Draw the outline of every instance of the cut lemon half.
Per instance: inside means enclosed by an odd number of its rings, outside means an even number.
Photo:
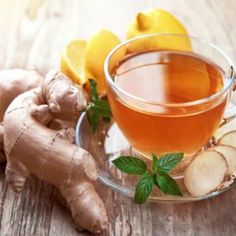
[[[98,32],[89,39],[86,47],[85,54],[85,61],[84,65],[85,71],[85,77],[88,79],[93,79],[97,82],[99,95],[103,95],[106,94],[105,78],[104,69],[104,63],[107,56],[114,47],[121,43],[120,39],[113,33],[107,30],[101,30]],[[120,55],[116,55],[116,58],[112,60],[114,61],[112,63],[114,64],[120,60],[125,54],[125,50],[118,54]],[[87,85],[88,89],[89,87],[88,82]]]
[[[86,45],[86,41],[77,39],[72,41],[66,46],[66,47],[63,53],[62,53],[60,66],[61,72],[68,76],[68,77],[76,83],[81,85],[86,83],[86,79],[84,75],[84,57]]]

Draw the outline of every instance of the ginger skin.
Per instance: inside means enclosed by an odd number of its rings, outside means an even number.
[[[4,148],[7,159],[6,174],[6,179],[16,191],[21,191],[29,175],[33,174],[46,181],[58,187],[63,196],[66,200],[76,224],[79,229],[86,229],[95,233],[99,233],[105,229],[107,222],[106,210],[102,201],[96,192],[92,182],[96,179],[98,175],[95,163],[91,155],[86,151],[73,144],[74,138],[73,130],[75,123],[86,103],[86,101],[80,89],[74,86],[72,82],[62,74],[55,71],[51,71],[39,87],[26,92],[18,96],[10,105],[5,113],[3,122],[4,132]],[[55,119],[66,125],[59,130],[49,128],[53,123]],[[1,139],[1,125],[0,127],[0,141]]]
[[[7,108],[13,100],[16,97],[20,94],[33,88],[35,88],[39,86],[42,79],[42,78],[37,72],[33,71],[29,71],[21,69],[12,69],[8,70],[4,70],[0,71],[0,123],[3,119],[3,117],[5,112]]]
[[[3,136],[3,127],[2,123],[4,114],[7,108],[14,99],[16,97],[20,94],[29,90],[33,88],[35,88],[39,86],[42,79],[42,78],[37,72],[33,71],[29,71],[21,69],[10,69],[8,70],[4,70],[0,71],[0,162],[5,162],[6,158],[4,153]]]
[[[0,122],[0,162],[2,162],[6,160],[4,152],[4,148],[3,139],[4,129],[2,124]]]

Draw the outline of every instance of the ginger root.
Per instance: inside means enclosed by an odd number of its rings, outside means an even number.
[[[4,129],[2,124],[0,122],[0,162],[2,162],[6,160],[4,152],[4,148],[3,139]]]
[[[39,86],[42,79],[42,78],[37,72],[33,71],[29,71],[21,69],[11,69],[9,70],[4,70],[0,71],[0,162],[2,162],[6,161],[6,158],[4,153],[3,136],[3,125],[2,123],[4,114],[7,108],[13,100],[16,97],[20,94],[33,88],[35,88]]]
[[[37,72],[33,71],[29,71],[21,69],[11,69],[9,70],[4,70],[0,71],[0,123],[3,119],[3,116],[7,108],[13,100],[16,97],[20,94],[33,88],[35,88],[39,86],[42,79],[42,78]]]
[[[73,130],[75,123],[86,103],[86,101],[80,89],[74,86],[72,82],[62,74],[56,71],[50,71],[39,87],[19,95],[10,105],[5,113],[3,122],[4,132],[4,148],[7,159],[6,174],[6,179],[16,191],[20,191],[23,187],[27,178],[32,174],[58,187],[60,191],[66,200],[76,224],[79,229],[86,229],[92,232],[99,233],[106,227],[107,221],[106,211],[102,201],[96,192],[92,182],[96,179],[98,175],[95,163],[91,155],[86,151],[73,144]],[[60,130],[48,128],[56,121],[64,125]]]

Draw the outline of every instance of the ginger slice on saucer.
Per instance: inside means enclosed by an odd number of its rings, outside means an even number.
[[[206,150],[196,155],[196,156],[186,169],[184,175],[184,182],[187,189],[190,194],[197,197],[207,194],[216,190],[221,186],[225,179],[227,175],[228,169],[228,165],[225,157],[219,152],[212,150]]]
[[[226,145],[218,145],[214,147],[210,150],[214,150],[220,152],[225,158],[227,162],[228,166],[228,175],[232,177],[233,178],[235,178],[236,174],[236,148],[232,146]]]
[[[224,125],[218,129],[217,130],[214,135],[215,139],[218,140],[226,134],[232,131],[236,131],[236,118],[232,119],[234,120],[228,121],[230,122]]]
[[[220,144],[228,145],[232,146],[236,148],[236,130],[232,130],[234,131],[231,131],[223,135],[219,141]]]

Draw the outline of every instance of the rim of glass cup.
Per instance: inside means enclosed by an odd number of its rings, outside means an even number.
[[[158,34],[148,34],[136,37],[135,37],[120,44],[113,49],[108,55],[104,63],[104,69],[106,80],[112,88],[116,90],[122,94],[130,98],[145,104],[155,105],[169,107],[191,106],[198,105],[211,101],[223,94],[234,85],[235,81],[234,77],[235,71],[234,66],[231,60],[228,56],[224,51],[214,44],[198,38],[194,36],[179,34],[174,34],[164,33]],[[159,36],[164,36],[189,38],[193,40],[206,45],[210,47],[219,52],[226,61],[230,70],[230,73],[229,82],[224,84],[224,86],[221,90],[216,93],[215,93],[210,96],[196,100],[188,102],[178,103],[166,103],[146,100],[131,94],[126,91],[118,86],[117,85],[112,78],[109,71],[109,67],[110,61],[114,53],[121,48],[132,42],[137,41],[144,38],[158,37]]]

